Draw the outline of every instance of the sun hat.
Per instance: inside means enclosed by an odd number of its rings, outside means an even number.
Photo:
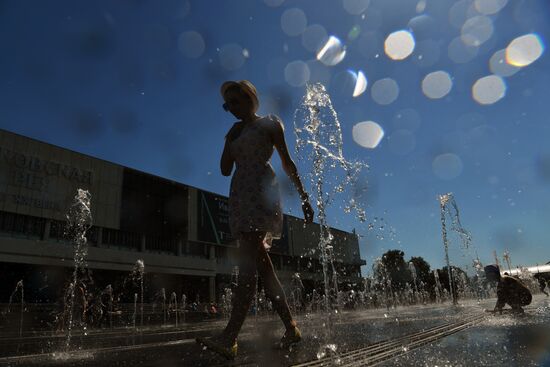
[[[237,87],[243,92],[250,97],[254,107],[254,112],[259,108],[259,102],[257,94],[257,90],[251,82],[247,80],[241,80],[239,81],[227,81],[222,84],[220,90],[222,97],[224,97],[225,93],[228,89],[233,87]]]

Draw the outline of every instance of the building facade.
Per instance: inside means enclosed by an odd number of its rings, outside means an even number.
[[[5,298],[18,280],[23,279],[30,293],[28,297],[47,302],[59,296],[74,266],[72,242],[64,234],[67,212],[79,188],[90,191],[93,225],[87,235],[88,240],[87,267],[93,271],[97,286],[102,287],[130,273],[139,258],[144,261],[147,287],[151,298],[157,289],[188,295],[189,299],[217,301],[234,273],[234,256],[237,243],[231,236],[229,229],[227,197],[42,142],[0,129],[0,280],[0,294]],[[285,215],[282,239],[275,240],[270,252],[275,267],[283,285],[288,284],[292,275],[298,271],[307,290],[317,287],[322,280],[322,269],[318,256],[312,251],[317,245],[321,228],[315,223],[305,225],[302,218]],[[360,266],[366,264],[360,257],[357,234],[332,229],[340,281],[351,284],[360,282]]]

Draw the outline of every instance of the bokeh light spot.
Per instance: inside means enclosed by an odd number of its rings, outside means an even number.
[[[538,59],[542,54],[544,50],[544,46],[539,36],[532,33],[514,39],[506,48],[506,61],[513,66],[522,67],[529,65]]]
[[[425,95],[429,98],[436,99],[441,98],[447,95],[450,91],[453,85],[452,79],[448,73],[444,71],[437,71],[428,74],[422,81],[422,90]]]
[[[366,148],[372,149],[376,148],[384,136],[384,132],[381,126],[375,122],[371,121],[367,121],[361,122],[353,126],[352,130],[353,140],[359,145]]]
[[[503,77],[507,77],[513,75],[518,72],[522,68],[515,66],[511,65],[506,62],[506,52],[505,48],[495,52],[489,61],[489,68],[492,73]]]
[[[392,33],[386,38],[384,46],[385,52],[388,57],[394,60],[402,60],[408,57],[414,50],[415,45],[415,41],[413,35],[409,32],[405,30],[401,30]]]
[[[328,40],[325,44],[319,51],[317,54],[317,60],[328,66],[333,66],[341,62],[344,58],[346,54],[346,50],[344,45],[342,43],[338,38],[334,36],[330,36]]]
[[[297,8],[292,8],[284,11],[281,17],[281,27],[285,34],[289,36],[297,36],[301,34],[305,31],[307,24],[307,19],[305,13],[301,9]]]
[[[306,82],[309,81],[310,75],[310,71],[308,66],[304,61],[299,60],[288,63],[284,72],[286,82],[290,85],[296,87],[304,86]]]
[[[488,40],[489,40],[492,35],[494,30],[492,21],[489,17],[483,16],[475,16],[470,18],[466,21],[462,27],[461,32],[461,39],[466,45],[473,46],[479,46]]]
[[[463,168],[463,164],[461,159],[458,155],[451,153],[445,153],[435,157],[432,163],[432,169],[434,174],[439,178],[444,180],[448,180],[453,179],[459,176],[462,172]]]
[[[357,97],[364,93],[367,87],[368,82],[366,77],[362,71],[357,72],[357,77],[355,86],[353,94],[353,97]]]
[[[227,70],[236,70],[243,66],[245,62],[244,49],[240,45],[236,44],[227,44],[222,47],[219,52],[219,57],[221,66]]]
[[[395,101],[398,97],[399,93],[399,89],[398,85],[396,81],[390,78],[385,78],[379,80],[374,83],[371,89],[371,96],[375,102],[381,105],[386,105],[390,104]]]
[[[328,39],[328,35],[325,29],[322,25],[314,24],[307,27],[301,36],[302,38],[302,44],[304,48],[311,52],[316,52],[326,43]]]
[[[180,34],[178,38],[178,48],[182,54],[189,58],[198,58],[204,53],[205,49],[205,43],[203,38],[201,34],[195,31],[187,31]]]
[[[506,6],[508,0],[475,0],[474,5],[476,10],[480,13],[485,15],[489,15],[496,14]]]
[[[506,85],[504,81],[500,76],[494,75],[490,75],[485,77],[478,79],[474,84],[472,88],[472,95],[474,99],[479,103],[484,105],[488,104],[492,104],[496,102],[504,97],[506,92]]]

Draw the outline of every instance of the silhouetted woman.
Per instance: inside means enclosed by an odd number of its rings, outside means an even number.
[[[234,294],[234,303],[229,322],[221,334],[208,339],[197,338],[197,341],[229,359],[235,358],[237,351],[237,337],[256,292],[256,282],[257,271],[262,278],[267,294],[285,326],[286,331],[280,342],[282,349],[301,341],[301,334],[291,314],[286,298],[267,251],[273,238],[280,238],[282,230],[283,218],[279,188],[275,174],[269,161],[275,148],[279,153],[283,168],[295,185],[300,195],[305,221],[311,224],[314,213],[299,177],[296,166],[290,156],[285,141],[283,123],[276,115],[262,116],[256,114],[259,104],[256,89],[248,80],[225,82],[221,87],[221,93],[225,102],[222,107],[233,114],[239,121],[234,124],[227,134],[220,164],[222,175],[231,176],[235,162],[236,168],[231,181],[229,204],[230,226],[233,237],[239,240],[239,279],[238,286]]]

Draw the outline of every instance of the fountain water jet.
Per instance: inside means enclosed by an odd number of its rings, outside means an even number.
[[[67,224],[65,236],[73,241],[74,255],[74,264],[73,279],[71,287],[69,302],[69,316],[68,330],[66,344],[66,350],[68,351],[70,347],[71,333],[73,318],[73,314],[75,291],[78,281],[78,271],[86,266],[85,258],[88,250],[87,243],[86,232],[92,226],[91,205],[91,194],[86,190],[78,189],[73,202],[66,216]]]
[[[10,313],[10,307],[13,301],[13,297],[14,297],[18,290],[20,290],[21,302],[20,318],[19,337],[22,337],[23,316],[24,308],[24,289],[23,280],[19,280],[16,285],[16,287],[10,296],[7,311],[7,313]]]
[[[438,199],[440,204],[440,211],[442,231],[442,236],[445,252],[445,257],[448,273],[450,294],[454,305],[458,304],[457,295],[454,289],[454,282],[449,257],[449,245],[447,236],[446,217],[449,217],[451,221],[451,229],[459,235],[462,241],[462,247],[466,250],[470,248],[471,242],[471,237],[468,231],[463,228],[460,221],[458,206],[455,201],[452,193],[446,193],[448,194],[439,195]]]
[[[362,168],[369,168],[366,164],[358,162],[348,162],[343,155],[343,143],[340,123],[329,96],[324,86],[319,83],[307,85],[306,92],[301,105],[296,111],[294,118],[294,130],[296,137],[296,150],[298,158],[306,164],[312,163],[307,172],[316,201],[317,213],[320,224],[320,240],[317,248],[322,264],[324,284],[324,307],[328,315],[328,324],[325,345],[320,353],[335,352],[336,346],[332,348],[328,340],[331,336],[332,313],[337,313],[338,278],[336,267],[334,266],[335,256],[332,242],[334,238],[327,223],[326,210],[333,201],[335,195],[343,192],[347,187],[355,184]],[[349,213],[353,208],[357,213],[358,219],[363,223],[366,219],[365,210],[360,207],[353,197],[344,204],[344,212]],[[337,167],[343,169],[343,175],[337,171]]]

